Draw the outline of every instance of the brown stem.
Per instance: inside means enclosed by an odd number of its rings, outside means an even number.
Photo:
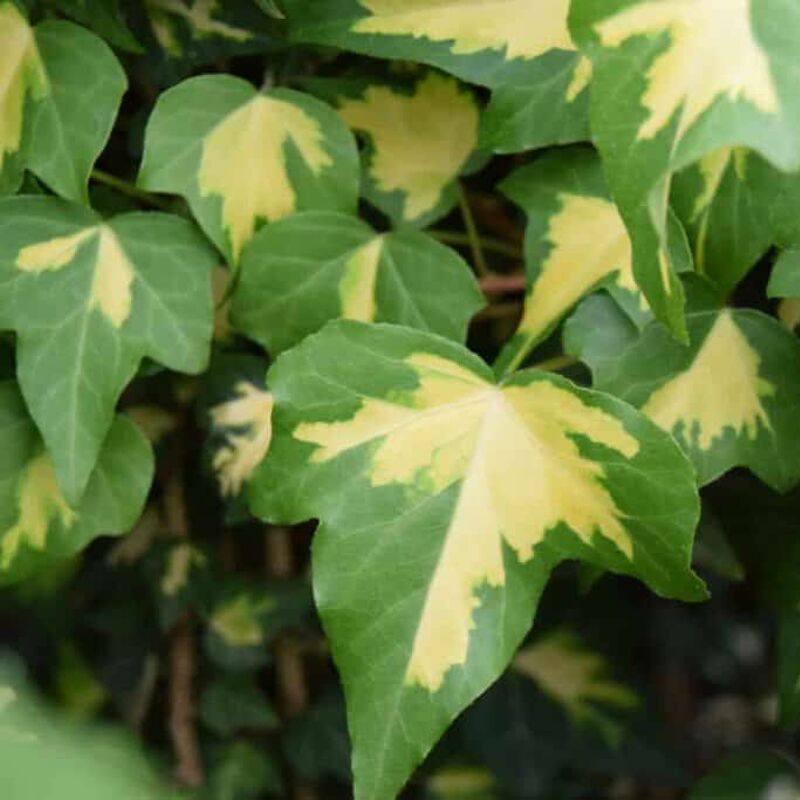
[[[279,709],[284,717],[289,718],[302,712],[309,705],[309,694],[302,657],[302,652],[298,642],[289,635],[285,634],[276,640],[274,653]],[[295,568],[292,550],[292,538],[290,529],[282,526],[274,526],[267,529],[265,538],[266,564],[267,573],[273,578],[284,580],[292,577]],[[294,780],[292,790],[292,800],[317,800],[315,789],[299,780]]]
[[[491,273],[479,279],[479,284],[484,293],[489,294],[497,294],[511,292],[524,291],[526,287],[526,278],[525,273],[519,273],[503,274]]]

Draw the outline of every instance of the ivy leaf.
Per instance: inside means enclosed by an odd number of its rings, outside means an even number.
[[[590,149],[574,148],[547,154],[513,173],[501,185],[501,191],[524,209],[528,219],[525,243],[525,251],[528,287],[523,314],[516,333],[502,351],[496,368],[500,371],[518,366],[534,345],[545,338],[576,302],[599,285],[603,285],[640,325],[651,318],[647,301],[639,291],[633,274],[631,241],[622,219],[608,192],[599,158]],[[691,257],[679,224],[673,219],[671,240],[674,260],[683,270],[691,268]]]
[[[593,62],[591,114],[593,134],[604,160],[614,198],[632,236],[635,277],[657,317],[666,323],[679,338],[686,341],[682,291],[667,249],[667,206],[671,173],[708,154],[733,145],[753,148],[782,170],[800,167],[800,102],[793,75],[800,66],[800,8],[781,0],[753,3],[749,0],[586,0],[574,0],[570,13],[571,32],[581,49]]]
[[[249,244],[242,261],[241,277],[233,298],[231,315],[234,326],[275,354],[294,345],[332,319],[340,317],[368,322],[381,321],[400,323],[464,341],[469,318],[484,305],[484,299],[466,263],[455,252],[425,234],[407,229],[380,234],[355,217],[327,212],[305,212],[280,221],[261,230]]]
[[[773,239],[773,229],[769,213],[765,213],[773,197],[775,171],[755,154],[743,148],[728,147],[710,153],[675,176],[672,187],[672,199],[676,212],[683,223],[691,241],[696,270],[713,281],[724,297],[728,294],[767,250]]]
[[[0,327],[17,331],[17,369],[22,392],[52,456],[59,484],[68,502],[77,503],[86,485],[114,416],[114,406],[145,355],[175,370],[197,373],[207,364],[212,325],[211,272],[217,257],[190,223],[167,214],[135,212],[104,220],[85,208],[50,197],[15,197],[0,201]]]
[[[669,436],[617,399],[577,388],[559,376],[531,370],[516,374],[497,387],[489,368],[461,346],[431,334],[394,326],[338,321],[277,359],[267,379],[276,401],[273,445],[249,485],[251,507],[262,518],[287,522],[320,518],[313,554],[316,601],[345,685],[354,750],[355,796],[360,800],[391,799],[453,718],[501,674],[526,631],[552,566],[565,558],[580,558],[617,572],[639,576],[658,593],[690,599],[703,598],[703,585],[688,567],[698,503],[690,467]]]
[[[365,197],[398,224],[426,225],[447,213],[457,201],[457,178],[463,171],[477,144],[479,113],[475,96],[452,78],[431,72],[419,79],[410,91],[379,84],[368,84],[358,97],[338,96],[336,102],[340,116],[353,130],[366,136],[369,143],[365,159]]]
[[[800,791],[800,776],[791,762],[779,754],[764,750],[738,750],[720,763],[715,770],[700,780],[690,793],[688,800],[716,800],[721,797],[727,800],[751,800],[756,797],[765,800],[773,798],[794,798]]]
[[[531,65],[539,58],[555,50],[575,50],[567,25],[568,0],[547,0],[543,3],[532,3],[528,0],[451,0],[445,3],[438,0],[287,0],[284,4],[296,40],[318,44],[331,45],[383,58],[406,59],[436,66],[469,81],[488,86],[497,86],[515,80],[529,78]]]
[[[243,247],[261,224],[274,221],[297,211],[315,208],[348,212],[354,211],[358,195],[358,158],[353,137],[333,110],[313,97],[285,88],[258,93],[247,81],[227,75],[206,75],[189,79],[160,95],[147,126],[143,162],[138,181],[142,189],[183,194],[202,228],[232,263],[237,263]]]
[[[64,14],[93,30],[113,46],[126,51],[139,54],[143,52],[141,46],[131,32],[122,15],[119,4],[119,0],[51,0],[53,6]]]
[[[636,406],[663,428],[671,432],[694,463],[700,485],[706,484],[734,466],[746,466],[772,487],[784,491],[800,479],[800,453],[796,426],[800,411],[800,343],[775,320],[757,311],[723,310],[688,314],[687,320],[690,342],[688,348],[677,342],[657,323],[647,327],[640,337],[623,349],[615,349],[616,368],[613,374],[595,373],[595,387],[616,395]]]
[[[497,153],[512,153],[559,144],[565,144],[590,140],[589,119],[589,85],[591,78],[591,62],[576,52],[558,49],[532,61],[524,76],[494,89],[489,103],[483,114],[480,135],[480,146]]]
[[[119,534],[128,530],[142,511],[152,479],[154,467],[151,449],[145,438],[132,423],[123,417],[116,417],[102,445],[98,460],[79,503],[73,505],[67,501],[58,486],[52,461],[33,422],[30,418],[16,383],[7,381],[0,383],[0,434],[2,457],[0,465],[0,584],[16,582],[73,554],[100,534]]]
[[[800,298],[800,249],[789,249],[782,252],[776,260],[771,274],[767,290],[768,297],[793,298]]]
[[[0,190],[14,188],[22,168],[28,168],[58,194],[79,202],[87,202],[87,182],[94,162],[108,139],[127,81],[119,62],[103,40],[81,27],[65,21],[46,21],[32,28],[12,2],[0,2],[0,120]]]

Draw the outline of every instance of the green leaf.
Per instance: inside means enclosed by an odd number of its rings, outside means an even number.
[[[570,29],[580,48],[593,62],[591,110],[593,137],[602,155],[613,194],[632,237],[634,256],[634,273],[657,318],[665,322],[682,341],[686,338],[681,287],[667,248],[667,211],[671,174],[706,155],[733,146],[753,148],[782,170],[800,167],[800,100],[793,75],[800,64],[800,8],[785,0],[706,0],[695,2],[665,2],[658,0],[573,0],[570,12]]]
[[[589,140],[589,84],[591,77],[591,62],[575,52],[564,50],[555,50],[531,62],[524,76],[517,77],[513,82],[495,89],[483,114],[479,140],[481,147],[497,153],[512,153],[559,144],[565,144]]]
[[[451,210],[458,197],[457,178],[464,170],[477,145],[479,112],[475,96],[452,78],[431,72],[421,77],[409,90],[377,83],[367,84],[358,96],[337,95],[336,104],[340,115],[352,130],[366,137],[369,145],[365,154],[365,197],[397,224],[428,225]]]
[[[265,794],[283,796],[282,783],[278,767],[264,748],[243,739],[226,745],[214,753],[209,780],[209,800],[256,800]]]
[[[318,44],[331,45],[383,58],[406,59],[434,65],[469,81],[488,86],[498,86],[514,80],[525,80],[538,59],[557,50],[575,51],[567,26],[568,0],[550,0],[546,4],[532,3],[528,0],[485,0],[477,3],[472,0],[374,0],[285,0],[284,4],[295,40]]]
[[[153,456],[147,441],[131,422],[117,416],[102,444],[98,459],[80,502],[74,505],[66,500],[57,483],[52,460],[27,412],[16,383],[4,382],[0,384],[0,515],[0,584],[18,581],[37,571],[41,571],[81,549],[98,535],[123,533],[131,527],[143,508],[153,475]]]
[[[426,797],[430,800],[498,800],[499,796],[495,790],[495,780],[491,773],[485,769],[476,767],[452,766],[445,766],[432,775],[426,782],[427,793]]]
[[[613,374],[595,373],[594,387],[618,396],[636,406],[675,437],[694,463],[700,485],[706,484],[735,466],[746,466],[769,485],[784,491],[800,479],[800,441],[797,430],[800,407],[800,342],[773,319],[757,311],[725,310],[688,314],[687,321],[690,343],[687,348],[674,340],[663,327],[654,323],[625,348],[615,350],[616,367]]]
[[[0,133],[0,188],[15,184],[9,175],[27,167],[59,195],[80,202],[87,202],[87,183],[93,164],[108,139],[127,81],[119,62],[103,40],[81,27],[65,21],[47,21],[31,28],[12,2],[0,2],[0,117],[4,121]]]
[[[767,293],[769,297],[792,298],[800,298],[800,249],[790,249],[782,252],[776,260],[768,284]]]
[[[773,233],[770,215],[764,211],[769,208],[775,189],[775,171],[755,154],[742,148],[727,147],[710,153],[675,176],[672,186],[672,202],[689,235],[697,271],[712,280],[725,297],[767,250],[772,241]]]
[[[358,194],[358,157],[353,137],[333,110],[313,97],[284,88],[260,93],[247,82],[228,75],[204,75],[187,80],[160,95],[147,126],[143,161],[138,181],[143,189],[184,195],[202,228],[232,263],[237,262],[243,247],[261,224],[283,218],[299,210],[316,209],[354,212]]]
[[[227,737],[242,729],[260,730],[278,727],[278,719],[265,693],[261,691],[255,681],[250,676],[221,676],[216,678],[206,687],[201,696],[199,705],[201,718],[206,726],[221,736]]]
[[[704,586],[688,567],[698,503],[690,467],[671,439],[630,407],[610,397],[579,389],[549,372],[524,371],[495,386],[490,368],[459,345],[430,334],[394,326],[340,321],[331,324],[276,360],[267,379],[276,401],[274,444],[249,485],[251,506],[263,518],[288,522],[320,518],[313,554],[315,598],[345,685],[354,750],[355,797],[359,800],[390,800],[451,721],[504,670],[527,629],[552,566],[565,558],[580,558],[616,572],[639,576],[658,593],[690,599],[704,598]]]
[[[788,759],[770,751],[750,750],[743,750],[730,755],[715,770],[700,781],[689,794],[688,800],[768,800],[784,798],[791,800],[800,794],[800,782],[797,772]]]
[[[501,353],[496,369],[500,371],[518,366],[536,343],[544,339],[576,302],[599,285],[605,286],[638,324],[651,318],[647,302],[638,290],[633,274],[631,241],[622,219],[607,190],[600,161],[593,151],[585,148],[574,148],[553,152],[516,171],[501,184],[501,191],[524,209],[528,218],[525,247],[528,289],[522,318],[515,334]],[[673,260],[684,270],[691,268],[691,258],[679,224],[673,220],[672,242]]]
[[[80,23],[92,29],[114,47],[133,53],[142,53],[142,47],[131,32],[121,13],[119,0],[51,0],[53,7]]]
[[[231,315],[233,326],[275,354],[294,345],[332,319],[342,317],[366,322],[379,321],[399,323],[464,341],[468,320],[485,302],[466,263],[454,251],[425,234],[407,229],[379,234],[358,218],[327,212],[305,212],[267,226],[254,237],[243,255],[240,280],[233,298]]]
[[[128,213],[104,221],[88,209],[49,197],[16,197],[0,201],[0,327],[17,332],[17,369],[22,392],[51,454],[60,486],[68,502],[75,503],[81,496],[113,420],[115,404],[145,355],[178,371],[197,372],[206,366],[212,327],[211,270],[217,258],[193,226],[180,218],[158,213]]]

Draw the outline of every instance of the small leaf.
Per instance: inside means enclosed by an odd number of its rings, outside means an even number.
[[[216,750],[212,758],[211,771],[209,779],[209,800],[255,800],[265,794],[282,796],[282,783],[278,767],[265,749],[245,740],[240,740],[226,745]]]
[[[0,383],[0,435],[3,455],[0,472],[0,584],[18,581],[36,571],[40,571],[73,554],[100,534],[120,534],[132,526],[143,508],[153,475],[153,457],[147,441],[134,425],[122,417],[116,417],[104,441],[96,464],[80,502],[74,505],[67,501],[58,486],[52,462],[28,413],[15,383]]]
[[[204,75],[186,80],[160,96],[148,123],[139,185],[146,190],[181,194],[187,199],[202,228],[232,263],[237,262],[243,247],[261,224],[279,219],[296,211],[316,208],[350,212],[355,209],[358,192],[358,158],[353,137],[332,109],[316,99],[295,91],[280,88],[259,94],[248,82],[228,75]]]
[[[447,213],[457,201],[457,179],[477,145],[479,114],[475,97],[454,79],[431,72],[419,79],[410,92],[379,84],[367,85],[360,97],[337,96],[337,105],[340,116],[356,132],[365,135],[369,142],[365,166],[366,182],[365,196],[398,224],[427,225]]]
[[[500,675],[524,635],[551,568],[563,558],[580,558],[620,573],[637,575],[660,593],[692,600],[704,597],[703,585],[687,566],[698,508],[690,466],[671,439],[631,408],[609,397],[579,389],[555,375],[531,370],[519,373],[496,386],[486,365],[458,345],[436,336],[395,326],[335,321],[277,360],[267,379],[276,400],[274,445],[249,485],[251,507],[263,518],[285,522],[320,518],[313,551],[315,598],[345,685],[354,750],[355,797],[376,800],[392,798],[453,717]]]
[[[278,719],[265,693],[260,690],[255,680],[247,676],[224,676],[215,678],[205,689],[200,699],[200,714],[205,725],[220,736],[227,737],[242,729],[260,730],[278,727]]]
[[[800,479],[800,449],[796,432],[800,409],[800,343],[774,320],[756,311],[728,310],[690,314],[687,318],[690,341],[688,348],[674,341],[657,323],[648,327],[639,338],[614,354],[617,364],[614,374],[595,375],[595,386],[631,402],[677,439],[694,463],[701,486],[735,466],[745,466],[774,488],[784,491]]]
[[[363,321],[389,321],[431,331],[463,341],[469,319],[485,302],[466,263],[454,251],[421,232],[399,230],[379,235],[362,220],[328,212],[305,212],[270,225],[258,233],[243,255],[241,277],[232,301],[233,326],[275,354],[298,343],[303,337],[318,330],[329,320],[341,317]]]
[[[623,0],[609,4],[601,0],[573,0],[569,23],[576,42],[593,63],[591,118],[593,138],[602,154],[613,195],[632,237],[635,275],[657,318],[665,322],[679,339],[686,340],[682,292],[667,247],[667,216],[671,174],[706,155],[734,146],[753,148],[782,170],[800,167],[800,100],[791,75],[800,62],[800,10],[791,3],[754,3],[749,0]]]
[[[69,503],[79,500],[113,420],[115,404],[145,355],[175,370],[200,372],[207,363],[212,323],[210,273],[217,258],[195,229],[181,218],[159,213],[129,213],[104,221],[87,209],[49,197],[16,197],[0,201],[0,327],[17,331],[18,375],[23,394],[51,454],[60,486]]]
[[[0,120],[0,186],[9,179],[5,173],[27,167],[57,193],[76,201],[87,202],[86,184],[94,162],[108,139],[127,81],[121,66],[104,41],[80,26],[61,21],[45,21],[32,29],[13,3],[0,1]]]
[[[527,76],[529,67],[540,57],[554,50],[575,50],[567,26],[568,0],[547,0],[543,3],[532,3],[528,0],[451,0],[445,3],[438,0],[288,0],[284,4],[296,39],[312,43],[332,45],[384,58],[408,59],[436,66],[469,81],[493,87]]]
[[[502,370],[518,362],[538,342],[545,338],[566,312],[586,294],[602,283],[637,322],[642,323],[652,317],[647,302],[639,291],[633,275],[631,241],[620,214],[608,194],[600,161],[592,150],[584,149],[567,149],[543,156],[535,162],[516,171],[501,184],[501,191],[525,210],[528,220],[525,243],[528,288],[523,314],[516,333],[503,350],[495,369]],[[691,259],[678,223],[674,222],[673,241],[674,259],[684,270],[691,268]]]

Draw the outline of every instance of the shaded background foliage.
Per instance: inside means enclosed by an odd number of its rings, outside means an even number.
[[[63,719],[116,722],[142,743],[157,773],[174,776],[175,796],[230,800],[282,797],[327,800],[351,797],[348,742],[343,698],[311,598],[308,557],[313,526],[267,527],[250,517],[243,501],[222,498],[212,464],[224,440],[210,413],[237,380],[263,381],[267,360],[256,345],[226,331],[222,311],[210,371],[199,378],[180,377],[147,360],[121,400],[156,443],[157,471],[147,510],[135,529],[122,540],[97,540],[85,552],[20,585],[0,590],[1,640]],[[776,776],[791,775],[798,745],[795,658],[779,663],[777,648],[797,648],[800,551],[796,535],[800,492],[778,495],[741,469],[702,490],[703,514],[693,561],[711,588],[711,601],[691,607],[657,598],[637,582],[569,564],[557,569],[523,652],[538,652],[532,668],[519,657],[502,678],[459,719],[413,778],[402,797],[442,800],[491,800],[503,798],[756,798]],[[191,74],[230,73],[259,85],[302,89],[328,100],[378,82],[405,91],[429,71],[409,62],[385,62],[321,47],[289,44],[286,22],[272,1],[224,0],[201,28],[188,12],[205,4],[166,0],[114,3],[109,0],[54,0],[27,3],[31,20],[65,16],[89,26],[113,46],[131,82],[117,122],[90,184],[91,203],[104,215],[156,206],[189,217],[185,201],[133,188],[146,122],[160,93]],[[540,152],[522,155],[474,155],[434,220],[437,236],[494,274],[482,282],[489,302],[468,329],[470,347],[490,360],[512,333],[522,310],[522,242],[526,217],[493,188],[516,167],[542,157]],[[776,312],[765,291],[775,253],[768,253],[736,289],[732,304]],[[382,232],[398,213],[397,198],[377,196],[367,188],[359,215]],[[1,343],[0,370],[13,376],[13,351],[9,337]],[[542,359],[561,354],[559,329],[538,350]],[[563,372],[582,384],[591,381],[587,368],[564,361]],[[43,194],[47,190],[28,172],[24,191]],[[484,247],[477,251],[469,228],[476,225]],[[480,102],[488,101],[488,90],[471,87]],[[154,784],[154,796],[166,796],[166,782]]]

